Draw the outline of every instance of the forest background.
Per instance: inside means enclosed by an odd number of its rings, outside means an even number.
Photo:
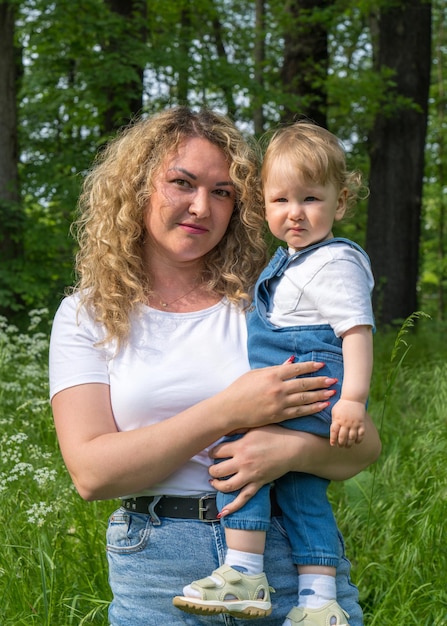
[[[17,322],[28,309],[47,306],[52,313],[66,286],[72,284],[74,243],[68,233],[83,176],[101,145],[135,116],[145,115],[177,103],[215,108],[230,115],[243,130],[259,137],[279,124],[307,116],[339,135],[349,153],[349,165],[364,172],[371,194],[340,233],[359,241],[370,255],[376,279],[375,312],[379,325],[401,320],[422,307],[438,319],[444,319],[447,272],[445,231],[447,140],[446,136],[447,64],[446,10],[443,0],[358,0],[271,0],[75,0],[1,0],[0,11],[0,312]]]
[[[363,171],[371,193],[337,233],[358,241],[370,255],[376,280],[374,306],[379,329],[375,341],[375,366],[370,406],[383,441],[383,456],[373,468],[332,489],[334,508],[347,542],[368,626],[439,626],[447,624],[446,449],[447,347],[441,337],[445,331],[446,249],[447,77],[446,2],[417,0],[271,0],[0,0],[0,409],[0,546],[0,626],[107,624],[108,589],[102,531],[114,503],[84,503],[74,491],[58,452],[48,404],[47,355],[50,322],[67,286],[73,284],[75,244],[69,232],[82,179],[99,148],[131,119],[180,103],[212,107],[230,115],[244,132],[260,138],[277,125],[307,116],[338,134],[347,149],[349,166]]]

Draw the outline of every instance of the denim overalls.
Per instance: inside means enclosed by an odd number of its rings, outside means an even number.
[[[337,378],[336,393],[331,399],[329,407],[314,415],[285,421],[281,425],[288,428],[328,437],[331,423],[331,407],[339,398],[343,377],[342,340],[337,337],[329,324],[277,327],[270,323],[266,314],[269,308],[270,295],[268,291],[269,280],[282,275],[287,267],[299,256],[321,246],[342,242],[354,247],[363,253],[368,260],[366,253],[355,243],[343,238],[333,238],[309,247],[290,256],[284,248],[280,247],[258,279],[255,290],[254,307],[247,313],[248,341],[248,351],[251,368],[256,368],[284,363],[293,354],[296,361],[321,361],[326,366],[313,375]],[[276,496],[284,517],[284,522],[292,548],[294,562],[301,565],[319,565],[336,567],[338,563],[337,526],[327,496],[329,481],[309,474],[290,472],[275,481]],[[223,518],[223,524],[228,527],[249,530],[268,530],[270,518],[269,486],[265,485],[241,510]],[[219,511],[236,496],[218,492]]]

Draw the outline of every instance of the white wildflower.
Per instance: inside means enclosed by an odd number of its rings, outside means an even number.
[[[48,482],[55,482],[57,475],[56,469],[50,469],[45,467],[43,468],[39,468],[34,471],[33,479],[34,479],[40,487],[44,487]]]
[[[12,482],[17,480],[21,477],[25,476],[33,471],[33,467],[31,464],[23,462],[18,462],[11,470],[9,476],[5,477],[7,482]]]
[[[28,515],[28,522],[36,525],[40,527],[44,525],[46,516],[53,511],[52,505],[41,501],[41,502],[32,504],[27,511]]]

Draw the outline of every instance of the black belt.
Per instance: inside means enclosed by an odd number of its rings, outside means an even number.
[[[203,521],[213,522],[218,521],[217,516],[218,512],[216,504],[216,496],[212,494],[201,497],[180,497],[162,496],[155,506],[154,509],[155,514],[160,517],[166,517],[188,519],[197,519]],[[144,496],[140,497],[132,498],[122,500],[121,505],[126,509],[132,512],[145,514],[149,514],[149,507],[158,496]]]
[[[162,496],[155,506],[154,511],[157,516],[186,519],[194,519],[209,522],[214,522],[218,521],[217,516],[218,512],[216,504],[216,494],[210,494],[202,497],[188,497]],[[158,496],[143,496],[134,498],[124,499],[121,502],[122,507],[132,512],[149,515],[149,508],[152,503]],[[280,509],[277,503],[274,490],[271,490],[271,516],[278,516],[282,514]]]

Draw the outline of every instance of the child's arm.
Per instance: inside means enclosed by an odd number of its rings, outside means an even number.
[[[349,447],[363,439],[365,428],[364,424],[366,409],[365,405],[368,398],[373,364],[373,353],[372,330],[370,326],[357,326],[344,333],[342,347],[344,366],[344,376],[340,400],[332,407],[332,423],[330,433],[330,444]]]

